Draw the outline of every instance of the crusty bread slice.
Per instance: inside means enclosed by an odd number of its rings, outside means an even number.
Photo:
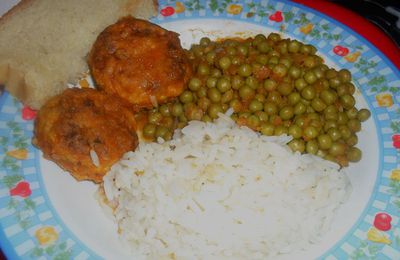
[[[122,16],[131,15],[142,18],[148,18],[156,14],[158,8],[157,0],[27,0],[23,0],[0,19],[0,85],[4,84],[9,92],[27,105],[38,110],[49,98],[59,93],[67,87],[67,83],[74,83],[88,70],[86,56],[99,33],[107,26],[115,22]]]

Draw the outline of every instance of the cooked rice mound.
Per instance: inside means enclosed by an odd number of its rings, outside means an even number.
[[[312,244],[317,242],[328,230],[338,207],[347,200],[351,189],[350,183],[344,172],[335,164],[311,155],[302,155],[291,151],[286,144],[291,138],[287,136],[273,137],[262,136],[245,127],[238,127],[226,114],[213,123],[193,121],[180,132],[175,133],[174,139],[168,142],[150,143],[141,143],[136,151],[127,153],[120,162],[114,165],[104,178],[104,191],[109,205],[113,205],[115,218],[118,224],[120,235],[135,256],[147,259],[258,259],[273,258],[279,255],[306,249]]]

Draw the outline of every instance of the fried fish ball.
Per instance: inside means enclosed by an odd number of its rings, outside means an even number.
[[[103,177],[113,164],[119,160],[124,153],[135,150],[138,144],[138,138],[136,134],[136,125],[134,115],[130,104],[117,96],[92,89],[71,88],[49,100],[39,111],[35,120],[33,144],[42,150],[45,158],[53,161],[65,170],[70,172],[77,180],[90,180],[96,183],[101,183]]]
[[[108,27],[99,35],[90,52],[88,62],[92,75],[99,89],[116,94],[126,99],[132,104],[140,108],[149,108],[155,105],[154,103],[160,104],[180,95],[183,91],[191,75],[191,66],[185,52],[181,46],[177,33],[169,31],[147,21],[133,18],[128,16],[121,19],[116,23]]]

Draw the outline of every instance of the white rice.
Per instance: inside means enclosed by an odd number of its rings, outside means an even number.
[[[347,199],[351,189],[349,181],[345,174],[339,170],[337,165],[314,156],[291,152],[286,144],[291,138],[287,136],[273,137],[260,136],[246,127],[237,127],[227,115],[222,115],[214,124],[193,121],[169,142],[155,143],[141,143],[135,152],[127,153],[121,161],[112,167],[111,171],[104,177],[104,186],[106,197],[113,205],[117,205],[114,212],[122,240],[128,244],[135,257],[147,259],[264,259],[291,252],[307,249],[311,244],[316,243],[329,228],[336,209]]]

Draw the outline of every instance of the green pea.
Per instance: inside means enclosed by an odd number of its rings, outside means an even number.
[[[313,155],[317,154],[318,150],[319,149],[318,144],[316,140],[311,140],[306,143],[306,152],[310,154],[315,154]]]
[[[263,135],[270,136],[274,135],[274,129],[275,129],[274,125],[268,122],[264,122],[266,123],[262,123],[261,126],[260,131]]]
[[[218,78],[214,77],[209,77],[208,79],[207,77],[206,83],[207,87],[211,88],[215,88],[217,86]]]
[[[361,122],[357,119],[350,119],[347,123],[348,128],[353,132],[353,133],[358,132],[361,130]]]
[[[236,112],[237,112],[241,111],[242,107],[242,103],[237,99],[233,99],[229,102],[229,106]]]
[[[303,64],[306,68],[312,68],[317,65],[315,64],[317,63],[315,58],[312,56],[308,56],[304,59]],[[314,75],[315,77],[315,74]]]
[[[355,92],[356,88],[353,83],[347,82],[349,83],[346,83],[347,88],[347,92],[351,95],[353,95]]]
[[[329,154],[336,157],[337,156],[344,155],[346,151],[346,146],[342,143],[338,142],[334,142],[331,145],[330,149],[329,147]]]
[[[348,87],[344,84],[342,84],[336,87],[336,92],[339,97],[344,95],[347,94],[348,94]]]
[[[183,103],[189,103],[193,101],[193,96],[192,92],[191,92],[187,90],[185,90],[179,97],[180,101]]]
[[[162,116],[167,117],[171,115],[170,106],[166,104],[164,104],[160,106],[159,109],[160,112]]]
[[[341,125],[347,124],[347,123],[349,119],[346,113],[344,112],[339,112],[338,115],[337,119],[337,123]]]
[[[249,108],[251,112],[261,111],[263,108],[263,103],[257,100],[252,100],[249,105]]]
[[[320,98],[328,105],[330,105],[334,103],[337,99],[337,94],[333,91],[325,89],[323,90],[322,90],[320,94]]]
[[[290,126],[289,125],[288,131],[289,135],[293,136],[291,137],[298,139],[296,138],[301,138],[303,133],[301,127],[297,126],[299,125],[294,124]]]
[[[274,135],[279,136],[284,134],[288,134],[288,128],[282,125],[279,125],[275,127],[274,131]]]
[[[220,102],[221,98],[221,94],[219,90],[216,88],[209,88],[207,92],[207,96],[211,102],[216,103]]]
[[[314,110],[318,112],[322,112],[326,107],[326,105],[323,101],[322,99],[318,98],[314,98],[311,103],[311,105]]]
[[[308,121],[304,115],[300,116],[297,116],[294,121],[296,125],[297,125],[302,128],[302,129],[306,127],[306,124],[308,124]]]
[[[242,44],[240,45],[238,45],[237,48],[238,53],[244,56],[247,56],[248,52],[248,47],[246,45]]]
[[[261,122],[259,118],[255,115],[253,114],[249,116],[247,122],[250,128],[255,129],[259,126]]]
[[[325,149],[323,150],[329,149],[332,145],[332,141],[331,137],[327,134],[321,134],[323,135],[319,135],[318,138],[317,138],[320,149]]]
[[[171,117],[173,116],[167,116],[163,118],[161,122],[161,124],[167,127],[168,128],[172,128],[174,125],[174,118]]]
[[[308,100],[312,100],[316,96],[316,92],[315,90],[312,86],[308,86],[304,88],[301,91],[301,95],[304,99]]]
[[[351,80],[351,74],[349,70],[345,69],[341,69],[338,73],[338,76],[341,81],[342,82],[344,83],[352,81]]]
[[[221,76],[222,74],[222,73],[219,69],[215,68],[213,68],[210,73],[211,78],[212,77],[216,77],[217,78]]]
[[[240,87],[239,91],[239,95],[242,99],[247,100],[253,98],[255,94],[255,90],[250,87],[246,85],[245,85],[241,87]]]
[[[240,58],[237,56],[232,56],[231,59],[232,65],[235,65],[236,66],[241,64],[242,62],[241,58]]]
[[[325,74],[323,70],[319,67],[314,67],[313,70],[314,73],[317,78],[317,79],[321,79],[323,78]],[[327,83],[328,84],[329,84],[328,80]],[[329,88],[329,85],[328,86]]]
[[[282,98],[281,94],[277,91],[273,91],[268,93],[268,101],[273,102],[277,104],[281,104],[282,100]]]
[[[276,66],[275,65],[279,63],[279,57],[275,56],[273,56],[268,60],[268,64],[273,65],[271,69],[272,69]]]
[[[210,116],[206,114],[204,114],[201,119],[201,121],[206,122],[212,122],[212,120]]]
[[[255,96],[255,99],[263,103],[265,102],[266,98],[263,94],[259,93],[258,92]]]
[[[252,73],[252,69],[251,65],[247,64],[243,64],[239,66],[238,70],[238,74],[243,77],[249,77]]]
[[[283,120],[287,120],[292,118],[294,115],[294,110],[292,106],[285,106],[280,110],[279,115]]]
[[[278,92],[285,96],[290,95],[288,94],[292,93],[293,89],[293,85],[291,83],[281,82],[277,87]]]
[[[294,114],[296,115],[300,115],[305,113],[307,108],[307,106],[300,102],[299,102],[295,105],[294,110]]]
[[[288,70],[288,69],[285,65],[281,64],[277,64],[273,69],[273,73],[277,76],[279,77],[283,77],[287,74]]]
[[[340,97],[340,101],[342,105],[345,109],[349,109],[353,107],[354,107],[355,103],[355,101],[354,97],[348,94],[346,94]]]
[[[250,76],[246,78],[245,83],[245,84],[253,89],[257,89],[259,85],[259,84],[256,78],[252,76]]]
[[[330,87],[336,89],[340,84],[341,86],[341,82],[339,78],[337,77],[329,79],[329,81]]]
[[[256,111],[255,114],[257,115],[261,122],[268,122],[269,117],[267,113],[263,111]]]
[[[222,77],[218,79],[217,84],[216,86],[219,91],[223,93],[227,91],[231,88],[231,84],[229,79],[225,77]]]
[[[278,107],[276,103],[270,102],[268,102],[264,104],[264,111],[269,115],[274,115],[278,113]]]
[[[230,90],[226,91],[226,92],[222,94],[221,101],[221,103],[226,103],[230,102],[233,98],[234,94],[233,90]]]
[[[185,114],[188,120],[201,120],[201,119],[203,116],[203,111],[198,107],[194,105],[194,106],[189,109],[185,112]]]
[[[205,76],[210,74],[210,68],[207,64],[201,63],[198,66],[197,70],[197,74],[201,76]]]
[[[346,143],[350,146],[355,146],[358,142],[358,138],[356,134],[352,134],[346,141]]]
[[[172,109],[171,114],[176,117],[177,117],[183,114],[183,106],[179,103],[174,103],[172,107]]]
[[[345,125],[340,125],[339,128],[338,128],[341,134],[342,138],[346,140],[347,139],[351,136],[352,133],[350,129]]]
[[[162,114],[160,112],[156,111],[152,112],[151,112],[148,117],[148,122],[152,124],[159,124],[161,122],[162,118]]]
[[[198,78],[195,77],[193,78],[189,81],[189,89],[193,91],[195,91],[199,89],[202,85],[202,81]]]
[[[203,97],[199,99],[197,103],[198,107],[202,109],[204,111],[206,111],[211,103],[211,102],[207,97]]]
[[[231,87],[236,90],[238,90],[242,85],[243,87],[244,81],[242,77],[238,75],[234,75],[233,77],[232,75],[231,82]]]
[[[154,134],[156,138],[160,137],[163,138],[165,134],[166,135],[168,131],[168,128],[162,125],[158,125],[156,128],[155,134]]]
[[[303,77],[304,77],[304,79],[308,84],[312,84],[316,82],[317,81],[317,77],[316,76],[312,70],[310,70],[306,72]]]
[[[286,54],[288,52],[287,47],[287,42],[283,41],[279,42],[277,47],[278,51],[282,54]]]
[[[270,92],[271,91],[275,90],[276,89],[278,84],[277,83],[275,80],[271,79],[267,79],[265,80],[263,85],[266,90]]]
[[[304,152],[306,147],[305,142],[301,139],[294,139],[288,143],[288,145],[291,149],[294,152],[298,152],[302,153]]]
[[[361,160],[362,155],[362,151],[356,147],[350,147],[347,153],[347,157],[349,160],[349,161],[353,162],[357,162]]]
[[[225,57],[220,58],[218,62],[219,65],[221,69],[226,70],[231,66],[231,59],[227,56],[223,56]]]
[[[301,98],[300,94],[297,92],[293,92],[288,95],[288,100],[289,104],[294,105],[295,105],[300,102]]]
[[[295,88],[299,91],[303,90],[308,84],[307,83],[303,78],[298,78],[300,79],[296,79],[295,82]]]
[[[313,126],[307,126],[304,130],[304,135],[307,140],[310,140],[316,138],[318,135],[318,130]]]
[[[267,64],[269,59],[267,55],[263,54],[261,54],[257,56],[256,59],[257,62],[262,65],[266,65]]]
[[[295,40],[291,41],[288,44],[288,51],[291,53],[295,53],[299,52],[301,45],[301,43]]]
[[[203,46],[208,46],[211,42],[211,40],[207,37],[202,37],[200,40],[200,45]]]
[[[339,129],[335,128],[331,128],[328,130],[328,134],[332,140],[332,141],[336,141],[340,139],[341,139],[342,135],[341,136],[341,131]]]
[[[279,34],[275,33],[270,33],[267,38],[268,39],[274,42],[276,42],[280,40],[281,38]]]
[[[214,64],[217,54],[216,56],[216,52],[212,51],[210,53],[209,51],[206,55],[206,61],[210,64]]]
[[[211,104],[208,109],[207,112],[210,117],[210,118],[215,119],[218,117],[218,113],[223,113],[223,110],[220,104]]]
[[[156,131],[156,126],[155,124],[147,123],[143,128],[143,135],[144,137],[149,139],[153,139]]]
[[[207,94],[207,89],[206,87],[202,87],[196,91],[196,96],[199,98],[205,97]]]
[[[365,108],[361,109],[360,109],[357,114],[357,119],[362,122],[366,121],[371,116],[371,112],[367,109],[363,109]]]
[[[291,66],[289,69],[288,74],[291,78],[296,79],[298,79],[301,75],[301,69],[295,66]]]
[[[357,118],[358,112],[358,110],[354,107],[350,108],[350,109],[346,111],[346,114],[349,119],[353,119]]]
[[[261,41],[257,46],[258,51],[260,51],[262,53],[268,53],[271,49],[271,48],[267,41],[263,40],[265,41]]]

